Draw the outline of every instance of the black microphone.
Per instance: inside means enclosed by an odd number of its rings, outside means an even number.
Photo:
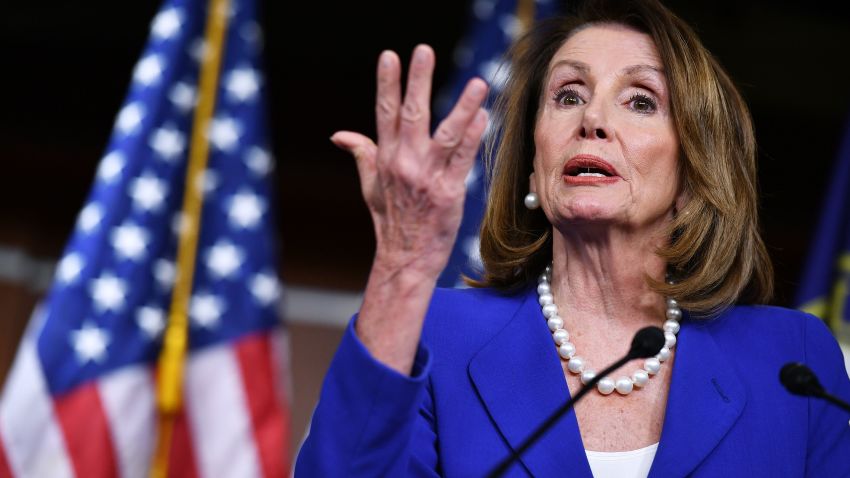
[[[633,359],[652,357],[659,353],[665,342],[664,332],[660,328],[651,326],[640,329],[633,338],[629,352],[622,358],[598,374],[586,384],[569,400],[557,410],[545,421],[517,448],[515,452],[500,463],[487,475],[491,478],[497,478],[506,472],[509,466],[537,441],[586,394],[595,387],[600,380]]]
[[[812,370],[804,364],[801,363],[789,362],[781,368],[779,376],[780,381],[783,385],[790,393],[801,396],[810,396],[823,399],[847,411],[850,411],[850,404],[826,392],[825,390]]]

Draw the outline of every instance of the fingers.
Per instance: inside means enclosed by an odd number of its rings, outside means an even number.
[[[361,134],[347,131],[340,131],[331,136],[331,141],[338,147],[347,151],[352,154],[355,158],[358,171],[361,181],[361,185],[364,192],[372,189],[374,179],[376,172],[376,161],[377,147],[371,139]]]
[[[443,167],[451,157],[454,150],[460,146],[471,123],[476,117],[487,94],[487,85],[482,79],[474,78],[468,82],[458,101],[450,113],[440,124],[434,134],[431,153],[445,160],[438,165]]]
[[[400,74],[401,70],[400,61],[396,53],[392,51],[384,51],[379,57],[377,73],[376,117],[378,144],[389,145],[395,144],[397,140],[399,112],[401,99]]]
[[[448,175],[457,180],[464,180],[475,162],[478,150],[483,134],[486,129],[488,121],[488,112],[480,107],[465,131],[461,143],[451,156],[447,169]]]
[[[401,139],[412,143],[427,140],[429,136],[430,106],[432,79],[435,61],[434,51],[428,45],[418,45],[414,50],[409,72],[407,86],[403,103],[401,107],[399,128]]]

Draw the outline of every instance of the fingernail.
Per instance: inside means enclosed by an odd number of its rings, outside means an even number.
[[[479,95],[483,93],[486,89],[486,84],[485,84],[481,81],[472,81],[470,85],[470,91],[472,94]]]
[[[426,56],[426,47],[423,45],[417,45],[414,50],[414,54],[413,57],[414,61],[420,62],[425,60]]]
[[[383,67],[388,67],[390,64],[390,52],[389,50],[385,50],[380,54],[379,59],[380,65]]]

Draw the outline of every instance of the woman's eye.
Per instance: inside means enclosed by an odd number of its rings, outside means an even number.
[[[640,113],[651,113],[657,110],[657,105],[655,101],[651,98],[645,95],[641,94],[636,94],[629,99],[629,103],[632,108],[636,111]]]
[[[583,104],[583,101],[576,91],[570,88],[562,88],[556,92],[554,98],[557,103],[562,106],[575,106]]]

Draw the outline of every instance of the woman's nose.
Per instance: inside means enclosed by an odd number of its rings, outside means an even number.
[[[594,98],[584,106],[583,114],[578,135],[584,139],[605,139],[610,138],[612,133],[606,104],[602,98]]]
[[[579,133],[581,138],[587,138],[594,139],[592,138],[602,139],[606,139],[607,135],[606,131],[602,127],[592,128],[586,128],[585,126],[581,126]]]

